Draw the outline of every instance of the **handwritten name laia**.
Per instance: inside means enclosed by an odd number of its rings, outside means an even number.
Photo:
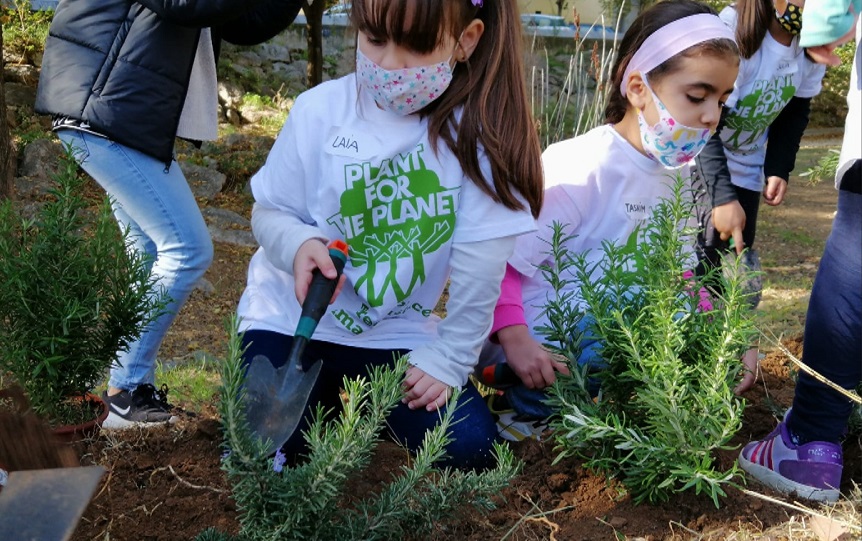
[[[357,141],[349,138],[349,137],[336,136],[333,141],[331,147],[337,149],[342,149],[351,150],[358,154],[359,151]]]

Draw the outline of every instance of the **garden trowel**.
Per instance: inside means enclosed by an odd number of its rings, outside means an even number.
[[[319,270],[315,270],[313,279],[302,307],[301,317],[298,323],[286,364],[276,369],[267,357],[259,355],[252,358],[247,371],[245,383],[246,393],[246,418],[253,432],[264,441],[269,441],[268,454],[272,454],[284,444],[297,428],[304,412],[306,403],[320,373],[322,361],[318,359],[307,371],[303,369],[302,357],[305,349],[333,294],[346,262],[348,247],[343,241],[337,240],[329,244],[329,253],[337,271],[337,278],[327,279]]]
[[[63,468],[10,472],[6,485],[0,493],[0,539],[6,540],[27,541],[55,540],[64,541],[71,538],[105,471],[101,466]]]

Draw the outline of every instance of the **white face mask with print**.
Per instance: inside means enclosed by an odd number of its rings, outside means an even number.
[[[647,154],[666,168],[673,169],[681,167],[696,157],[702,150],[713,134],[709,128],[695,128],[684,125],[676,121],[666,107],[652,90],[644,77],[644,83],[651,94],[659,116],[658,122],[653,125],[649,125],[643,115],[642,111],[638,109],[638,120],[643,147]]]
[[[408,115],[420,110],[436,99],[447,89],[453,78],[452,69],[450,65],[451,59],[433,65],[393,70],[386,70],[369,59],[357,48],[357,68],[356,75],[359,84],[370,92],[379,106],[383,109],[401,115]]]

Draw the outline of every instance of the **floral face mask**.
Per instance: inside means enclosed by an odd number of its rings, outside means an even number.
[[[783,28],[792,35],[797,35],[800,33],[802,26],[802,8],[788,2],[783,13],[779,13],[776,9],[775,13],[776,18]]]
[[[357,79],[359,84],[370,92],[379,106],[384,109],[400,115],[407,115],[417,112],[440,96],[448,87],[453,77],[450,59],[433,65],[393,70],[386,70],[369,59],[357,48]]]
[[[677,122],[643,78],[644,82],[652,95],[659,117],[658,122],[652,126],[648,124],[641,110],[637,111],[641,137],[644,149],[650,157],[662,164],[665,168],[672,169],[679,168],[696,157],[701,151],[714,132],[708,128],[693,128]]]

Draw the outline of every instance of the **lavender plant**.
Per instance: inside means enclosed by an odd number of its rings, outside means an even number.
[[[731,391],[744,369],[740,360],[755,331],[738,272],[686,278],[692,266],[693,229],[686,225],[693,212],[684,181],[677,177],[672,197],[658,205],[651,220],[636,231],[625,245],[605,244],[600,262],[589,265],[584,254],[572,254],[565,250],[565,227],[555,223],[551,248],[556,260],[567,262],[545,270],[554,275],[555,290],[561,292],[567,284],[576,283],[591,323],[588,331],[600,338],[605,369],[600,373],[601,391],[594,401],[586,391],[583,377],[560,378],[552,390],[552,401],[561,414],[554,424],[562,456],[581,455],[589,468],[620,476],[637,502],[666,500],[670,493],[693,489],[707,494],[717,506],[726,486],[738,473],[735,465],[720,471],[712,453],[725,447],[740,427],[744,402]],[[704,310],[699,291],[714,280],[723,286],[723,294],[712,298],[713,309]],[[551,326],[565,328],[577,314],[550,309]]]
[[[291,467],[266,455],[266,445],[252,434],[245,419],[243,391],[244,369],[241,362],[240,342],[234,322],[230,324],[229,354],[223,365],[220,410],[225,438],[223,466],[233,486],[232,494],[240,514],[240,533],[235,537],[209,529],[198,536],[198,541],[255,540],[382,540],[427,539],[432,531],[447,520],[454,520],[469,506],[491,510],[496,506],[493,499],[521,467],[509,447],[496,445],[497,467],[487,472],[468,472],[437,468],[433,465],[444,456],[453,410],[442,413],[440,425],[427,433],[420,450],[379,493],[365,495],[360,499],[345,492],[345,484],[350,476],[368,466],[388,414],[402,396],[401,386],[407,360],[401,358],[392,369],[373,369],[369,379],[344,380],[345,406],[336,419],[326,422],[324,411],[318,410],[305,437],[310,450],[307,462]]]

